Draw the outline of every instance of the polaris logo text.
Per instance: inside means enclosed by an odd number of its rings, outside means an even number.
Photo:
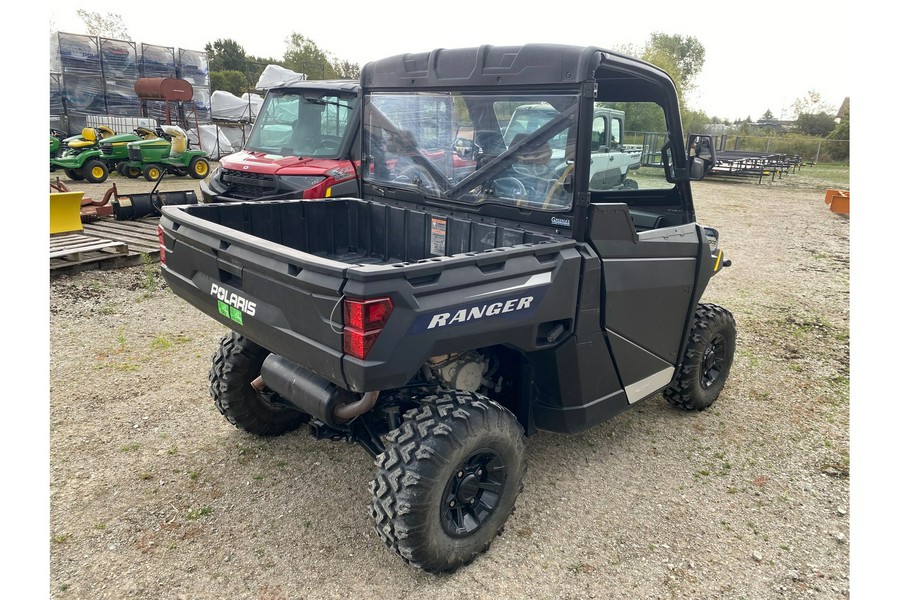
[[[566,218],[552,217],[550,221],[552,225],[570,227],[571,223],[570,219]]]
[[[222,287],[213,282],[211,286],[210,294],[215,296],[218,300],[250,316],[255,316],[256,303],[248,300],[241,296]]]
[[[507,313],[528,309],[534,300],[533,296],[509,299],[504,302],[499,302],[466,308],[458,310],[454,313],[447,312],[433,315],[427,329],[431,329],[475,320]]]

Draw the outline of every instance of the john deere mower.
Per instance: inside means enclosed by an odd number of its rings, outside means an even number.
[[[100,158],[105,164],[109,171],[115,171],[121,175],[131,178],[137,178],[142,174],[141,170],[136,168],[126,168],[125,164],[129,161],[127,145],[132,142],[156,139],[157,135],[155,131],[146,127],[137,127],[132,133],[116,135],[102,139],[99,143],[99,148],[101,152]]]
[[[58,129],[50,128],[50,158],[51,160],[58,157],[63,145],[63,140],[70,136],[68,134]],[[50,171],[54,171],[57,167],[51,164]]]
[[[73,180],[85,180],[91,183],[101,183],[107,179],[110,171],[100,158],[102,153],[99,146],[100,140],[117,135],[112,129],[104,126],[84,128],[80,136],[73,136],[63,140],[62,154],[57,158],[51,158],[50,167],[54,170],[58,168],[63,169],[67,177]]]
[[[206,151],[190,149],[189,141],[184,130],[175,125],[165,125],[157,130],[158,138],[127,143],[129,161],[122,167],[128,175],[138,168],[147,181],[157,181],[165,172],[180,176],[188,175],[196,179],[203,179],[208,175],[210,167]]]

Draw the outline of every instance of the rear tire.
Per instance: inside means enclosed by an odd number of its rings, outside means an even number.
[[[220,413],[236,427],[258,436],[275,436],[294,430],[310,419],[309,415],[271,402],[251,386],[251,382],[259,376],[261,367],[269,351],[235,332],[231,332],[222,338],[220,345],[213,357],[209,378],[211,395]]]
[[[736,325],[731,312],[715,304],[699,304],[695,313],[688,346],[683,363],[670,384],[664,391],[664,396],[670,404],[687,410],[700,411],[712,405],[718,397],[724,386],[732,365],[736,342]]]
[[[514,415],[494,401],[474,393],[448,392],[422,400],[420,406],[405,413],[402,424],[387,435],[385,451],[376,458],[377,473],[369,488],[373,495],[370,511],[375,529],[385,544],[409,564],[433,573],[454,571],[487,549],[506,523],[522,487],[526,468],[523,430]]]

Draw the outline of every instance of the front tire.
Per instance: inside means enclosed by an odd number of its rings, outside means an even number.
[[[159,165],[153,164],[148,164],[143,167],[142,172],[145,179],[150,182],[154,182],[160,179],[162,175],[162,169]]]
[[[208,161],[204,158],[195,156],[195,157],[191,159],[187,172],[193,179],[204,179],[209,174],[210,166]]]
[[[82,175],[85,180],[90,183],[103,183],[109,177],[109,172],[105,164],[99,160],[90,160],[82,166]]]
[[[736,326],[732,313],[726,309],[714,304],[699,304],[694,316],[690,338],[684,360],[669,386],[664,390],[664,396],[669,403],[687,410],[700,411],[712,405],[718,397],[724,386],[732,365],[736,342]]]
[[[251,382],[259,375],[263,362],[270,352],[239,334],[232,332],[222,338],[220,345],[213,357],[209,378],[211,395],[220,413],[235,426],[254,435],[263,436],[279,435],[296,429],[309,420],[309,415],[271,402],[265,395],[272,392],[259,393],[251,386]]]
[[[526,468],[524,433],[514,415],[494,401],[475,393],[448,392],[422,400],[419,407],[406,412],[402,425],[388,434],[385,451],[376,458],[377,473],[369,488],[373,495],[370,507],[374,527],[381,539],[407,563],[433,573],[454,571],[487,549],[506,523],[522,487]]]
[[[64,172],[65,174],[70,180],[79,181],[83,180],[83,177],[80,171],[73,169],[65,169]]]

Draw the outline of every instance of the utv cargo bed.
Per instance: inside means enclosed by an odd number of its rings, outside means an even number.
[[[538,276],[543,284],[563,273],[576,288],[580,263],[573,239],[553,234],[474,220],[465,217],[350,198],[315,201],[292,200],[164,207],[160,226],[172,239],[165,242],[165,270],[173,291],[216,319],[276,353],[301,364],[330,381],[358,392],[405,384],[421,363],[410,359],[410,353],[425,359],[441,353],[442,336],[406,337],[438,308],[452,310],[482,292],[519,287]],[[402,342],[403,361],[395,358],[397,347],[377,349],[363,361],[344,354],[342,298],[391,297],[395,312],[385,329]],[[498,343],[508,342],[532,350],[541,338],[529,318],[522,332],[497,319]],[[537,312],[541,322],[572,318],[575,297],[564,292],[557,302],[542,302]],[[563,269],[560,252],[568,252],[572,266]],[[491,330],[491,319],[485,319],[485,332]]]

